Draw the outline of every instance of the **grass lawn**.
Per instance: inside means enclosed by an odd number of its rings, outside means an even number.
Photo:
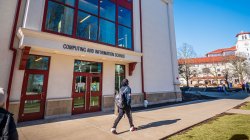
[[[250,139],[250,115],[239,115],[237,114],[231,115],[227,115],[221,116],[213,120],[209,121],[208,122],[194,127],[187,131],[174,136],[173,136],[167,139],[171,140],[204,140],[228,140],[234,136],[235,135],[244,135]],[[239,136],[238,138],[235,139],[239,139]]]
[[[247,103],[240,107],[240,109],[246,110],[250,110],[250,102],[247,102]]]

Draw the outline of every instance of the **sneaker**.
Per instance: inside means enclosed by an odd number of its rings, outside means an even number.
[[[131,133],[132,132],[137,130],[137,128],[133,126],[133,127],[130,128]]]
[[[111,132],[114,134],[118,134],[117,133],[115,128],[111,128]]]

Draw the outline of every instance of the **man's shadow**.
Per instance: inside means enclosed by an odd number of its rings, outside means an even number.
[[[166,125],[172,124],[177,122],[178,121],[182,119],[175,119],[173,120],[166,120],[154,122],[149,123],[144,125],[138,126],[138,129],[136,130],[141,130],[150,128],[155,127]],[[127,131],[124,131],[117,134],[120,134],[125,133],[129,131],[128,129]]]
[[[230,139],[231,140],[249,140],[249,137],[247,135],[243,134],[237,134],[233,135]]]

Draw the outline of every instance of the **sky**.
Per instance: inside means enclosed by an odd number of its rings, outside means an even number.
[[[242,31],[250,32],[250,0],[174,0],[174,17],[176,38],[176,42],[177,48],[181,47],[184,42],[192,46],[198,57],[205,56],[205,54],[211,51],[221,48],[226,48],[231,47],[235,45],[237,39],[235,36]]]

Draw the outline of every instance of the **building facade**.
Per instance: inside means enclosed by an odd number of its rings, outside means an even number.
[[[1,23],[5,23],[0,27],[1,31],[0,39],[1,44],[1,60],[6,60],[0,62],[1,77],[0,86],[8,90],[7,109],[13,113],[16,120],[20,122],[39,119],[101,111],[112,110],[114,107],[114,95],[119,89],[121,80],[126,77],[130,82],[132,90],[132,102],[133,106],[142,106],[145,99],[151,104],[181,101],[181,94],[179,88],[175,39],[173,16],[173,4],[172,0],[165,1],[163,0],[147,1],[137,0],[41,0],[37,1],[31,0],[12,0],[10,1],[1,1],[0,4]]]
[[[226,84],[226,80],[227,81],[233,85],[235,85],[239,84],[239,79],[235,78],[231,75],[228,75],[233,73],[232,68],[232,64],[231,66],[230,60],[235,59],[236,49],[235,45],[234,47],[218,49],[213,51],[206,54],[206,57],[195,58],[185,59],[179,59],[179,65],[184,65],[184,64],[188,65],[189,68],[191,73],[189,81],[188,81],[190,86],[204,86],[202,87],[209,86],[216,86]],[[180,81],[182,86],[185,86],[187,82],[186,79],[180,76]],[[228,78],[225,77],[227,76]]]
[[[236,54],[238,56],[242,56],[248,59],[249,62],[250,60],[250,32],[242,32],[236,35],[237,39],[236,46],[237,49]]]

